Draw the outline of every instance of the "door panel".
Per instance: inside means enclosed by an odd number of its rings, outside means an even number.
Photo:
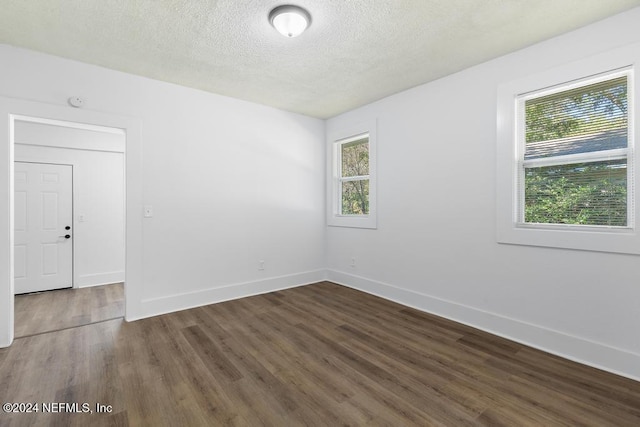
[[[15,294],[71,287],[73,266],[72,253],[72,242],[73,230],[65,230],[66,225],[72,227],[72,166],[51,164],[15,162],[14,199],[14,236],[15,244],[14,268]]]
[[[26,245],[14,245],[14,278],[19,279],[26,278],[27,273],[26,272],[26,249],[27,249]]]
[[[42,244],[42,275],[45,276],[50,275],[54,275],[58,273],[58,263],[59,259],[58,248],[58,243],[51,243],[49,244]]]
[[[26,220],[27,200],[27,196],[26,192],[22,191],[16,191],[14,194],[14,230],[22,232],[26,231]]]
[[[42,192],[42,222],[43,230],[49,231],[57,229],[58,225],[58,209],[59,211],[58,202],[58,194],[51,192]]]

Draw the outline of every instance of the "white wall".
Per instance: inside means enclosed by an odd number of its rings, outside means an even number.
[[[378,230],[369,230],[328,227],[327,248],[330,279],[500,334],[593,365],[640,379],[640,260],[638,256],[496,244],[496,93],[499,84],[640,40],[640,12],[640,8],[385,99],[334,118],[327,122],[327,134],[349,124],[378,118]],[[356,268],[348,266],[352,257],[356,259]]]
[[[140,119],[142,131],[143,204],[153,205],[154,216],[142,222],[142,282],[135,291],[136,301],[127,301],[127,319],[133,319],[221,300],[317,281],[324,277],[324,122],[271,108],[3,45],[0,52],[0,96],[30,100],[65,107],[69,96],[82,96],[86,102],[84,109]],[[265,270],[258,270],[258,260],[265,260]]]
[[[324,228],[324,122],[249,103],[6,46],[0,46],[0,95],[63,106],[70,95],[84,96],[87,110],[140,118],[142,126],[143,203],[153,205],[155,216],[142,222],[142,271],[129,319],[322,279],[326,264],[334,280],[369,291],[632,377],[640,378],[640,262],[635,256],[500,245],[495,240],[495,188],[496,90],[499,83],[640,40],[640,8],[622,15],[386,99],[327,121],[327,131],[355,122],[378,119],[378,230]],[[264,258],[266,270],[257,270],[259,260]],[[350,258],[356,257],[356,268],[349,267]],[[8,326],[3,316],[0,331]]]
[[[74,287],[93,286],[124,281],[125,275],[125,251],[124,156],[124,135],[91,131],[29,122],[17,121],[15,128],[15,161],[67,164],[73,165],[73,196],[74,222],[72,226],[74,249]],[[59,148],[65,146],[82,146],[87,149]]]

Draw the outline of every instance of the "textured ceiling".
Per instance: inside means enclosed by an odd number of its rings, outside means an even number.
[[[0,8],[0,43],[18,46],[109,68],[264,104],[320,118],[327,118],[400,91],[438,78],[640,5],[640,0],[290,0],[311,12],[313,22],[308,31],[293,40],[283,37],[270,26],[267,16],[272,7],[290,2],[285,0],[2,0]]]

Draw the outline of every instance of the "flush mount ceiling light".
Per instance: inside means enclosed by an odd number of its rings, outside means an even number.
[[[283,5],[275,8],[269,13],[269,21],[274,28],[283,35],[290,38],[298,36],[307,29],[311,22],[311,16],[306,10],[300,7],[292,5]]]

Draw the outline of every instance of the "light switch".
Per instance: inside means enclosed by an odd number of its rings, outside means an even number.
[[[150,205],[145,205],[144,208],[144,216],[145,218],[149,218],[153,217],[153,207]]]

